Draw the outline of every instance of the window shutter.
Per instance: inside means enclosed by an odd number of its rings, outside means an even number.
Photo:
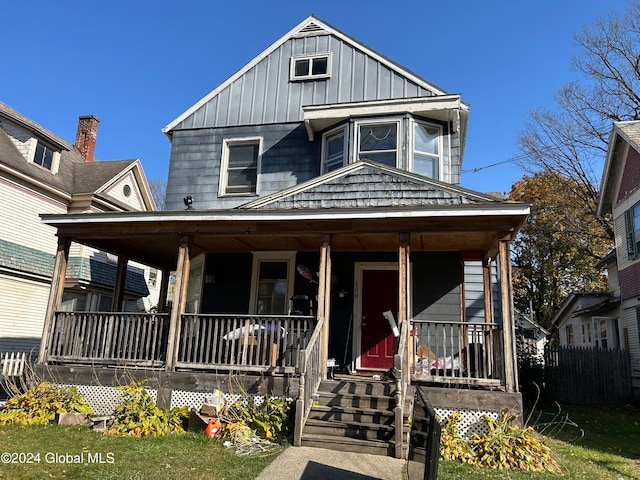
[[[634,230],[633,219],[633,211],[634,210],[630,209],[624,212],[625,222],[626,239],[627,249],[627,253],[630,259],[636,255],[635,248]]]

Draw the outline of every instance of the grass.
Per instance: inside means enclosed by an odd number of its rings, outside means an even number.
[[[621,407],[574,407],[565,409],[560,415],[550,414],[535,414],[529,424],[544,432],[543,439],[551,448],[557,461],[562,469],[562,474],[544,473],[531,473],[514,470],[509,471],[487,470],[451,462],[440,462],[439,469],[440,480],[480,478],[514,480],[532,479],[537,480],[565,479],[588,480],[640,480],[640,409],[631,406]]]
[[[179,478],[217,480],[234,480],[253,479],[287,447],[281,447],[271,455],[260,457],[237,456],[232,449],[225,448],[219,439],[212,440],[201,434],[147,438],[109,437],[95,433],[84,427],[50,425],[29,427],[11,426],[0,427],[0,452],[40,453],[40,462],[28,464],[0,463],[0,479],[114,479],[131,480],[144,479],[165,480]],[[439,462],[439,476],[440,480],[463,479],[549,480],[553,479],[602,480],[640,480],[640,408],[628,407],[571,407],[558,416],[543,414],[534,416],[531,421],[544,433],[544,439],[551,448],[563,474],[489,470],[450,462]],[[47,452],[80,457],[81,463],[47,462]],[[98,454],[102,454],[103,463],[95,463],[99,458]]]
[[[33,457],[34,463],[27,464],[13,463],[0,463],[0,479],[102,479],[134,480],[143,479],[166,480],[180,478],[186,479],[231,480],[253,479],[286,448],[278,448],[270,455],[259,457],[237,456],[234,451],[223,446],[223,441],[219,439],[210,439],[204,435],[189,433],[178,436],[138,438],[124,437],[110,437],[90,431],[87,427],[49,425],[45,426],[0,426],[0,452],[16,452],[40,454],[38,463]],[[65,463],[67,453],[73,462],[77,459],[81,463]]]

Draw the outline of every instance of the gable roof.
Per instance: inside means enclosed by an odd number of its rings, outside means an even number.
[[[606,311],[613,309],[619,304],[619,298],[613,296],[612,292],[572,292],[554,315],[550,324],[560,326],[564,320],[578,316],[584,313]]]
[[[138,159],[87,162],[76,147],[4,103],[0,101],[0,170],[4,170],[15,176],[21,177],[34,184],[52,189],[60,196],[69,201],[74,194],[101,194],[105,187],[131,170],[135,170],[137,179],[145,195],[145,203],[151,211],[155,206],[140,163]],[[53,148],[58,149],[60,156],[58,171],[54,173],[25,159],[1,124],[3,117],[31,133],[35,137],[47,142]],[[131,208],[106,194],[101,196],[125,211]]]
[[[311,15],[268,47],[251,61],[167,125],[162,131],[171,137],[171,131],[191,117],[197,114],[201,122],[209,114],[206,110],[207,104],[255,67],[288,41],[294,39],[320,35],[333,36],[382,65],[396,74],[408,80],[431,95],[449,95],[448,93],[406,68],[401,66],[390,59],[358,41],[326,22],[313,15]],[[391,95],[380,99],[403,98]],[[302,98],[298,100],[302,105]],[[199,111],[204,108],[204,113]],[[325,103],[336,103],[334,102],[321,102]],[[350,99],[351,102],[357,99]]]
[[[239,206],[238,209],[263,209],[286,210],[398,207],[419,207],[432,206],[436,207],[457,206],[473,204],[503,204],[507,202],[494,196],[473,191],[369,160],[361,160],[321,176]]]
[[[627,151],[627,146],[630,146],[640,153],[640,121],[614,122],[609,139],[607,153],[601,182],[597,213],[599,215],[603,215],[612,211],[612,207],[616,202],[616,196],[621,177],[625,166]]]

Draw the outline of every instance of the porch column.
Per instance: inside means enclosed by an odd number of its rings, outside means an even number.
[[[170,269],[162,269],[161,274],[161,281],[157,309],[158,313],[165,313],[167,309],[167,302],[168,290],[170,275]]]
[[[408,340],[409,330],[409,323],[410,314],[409,310],[410,288],[410,235],[407,233],[401,233],[399,236],[399,257],[398,261],[399,269],[399,298],[398,325],[402,335],[406,335]],[[405,352],[406,364],[401,367],[409,370],[412,358],[410,352],[414,349],[407,340],[407,352]]]
[[[178,346],[178,342],[180,334],[180,324],[181,316],[184,312],[186,303],[186,297],[190,265],[190,255],[191,236],[180,236],[179,246],[172,308],[169,322],[169,329],[167,349],[166,370],[173,371],[177,360]]]
[[[492,280],[492,274],[491,272],[492,264],[490,259],[485,259],[483,262],[483,277],[484,299],[485,323],[493,323],[494,321],[493,303]]]
[[[50,291],[48,301],[39,351],[38,364],[45,364],[47,360],[49,342],[54,321],[55,312],[59,310],[64,289],[71,239],[67,237],[59,237],[54,262],[53,272]]]
[[[500,291],[503,319],[502,323],[503,331],[504,364],[505,386],[507,392],[518,392],[518,387],[516,365],[514,317],[513,304],[510,253],[510,239],[506,237],[499,240]]]
[[[111,310],[114,312],[120,312],[123,310],[125,286],[128,261],[128,257],[121,255],[118,258],[117,269],[113,293],[112,300],[112,306]]]
[[[327,379],[327,364],[329,348],[328,349],[329,339],[329,323],[330,309],[331,287],[331,246],[330,241],[331,239],[329,235],[322,235],[321,240],[319,274],[318,297],[318,310],[317,317],[325,319],[322,335],[321,356],[321,375],[323,379]]]

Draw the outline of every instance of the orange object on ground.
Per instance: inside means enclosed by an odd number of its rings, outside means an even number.
[[[220,432],[222,428],[222,425],[218,420],[214,419],[210,419],[206,428],[205,429],[205,433],[208,437],[213,438],[217,436]]]

